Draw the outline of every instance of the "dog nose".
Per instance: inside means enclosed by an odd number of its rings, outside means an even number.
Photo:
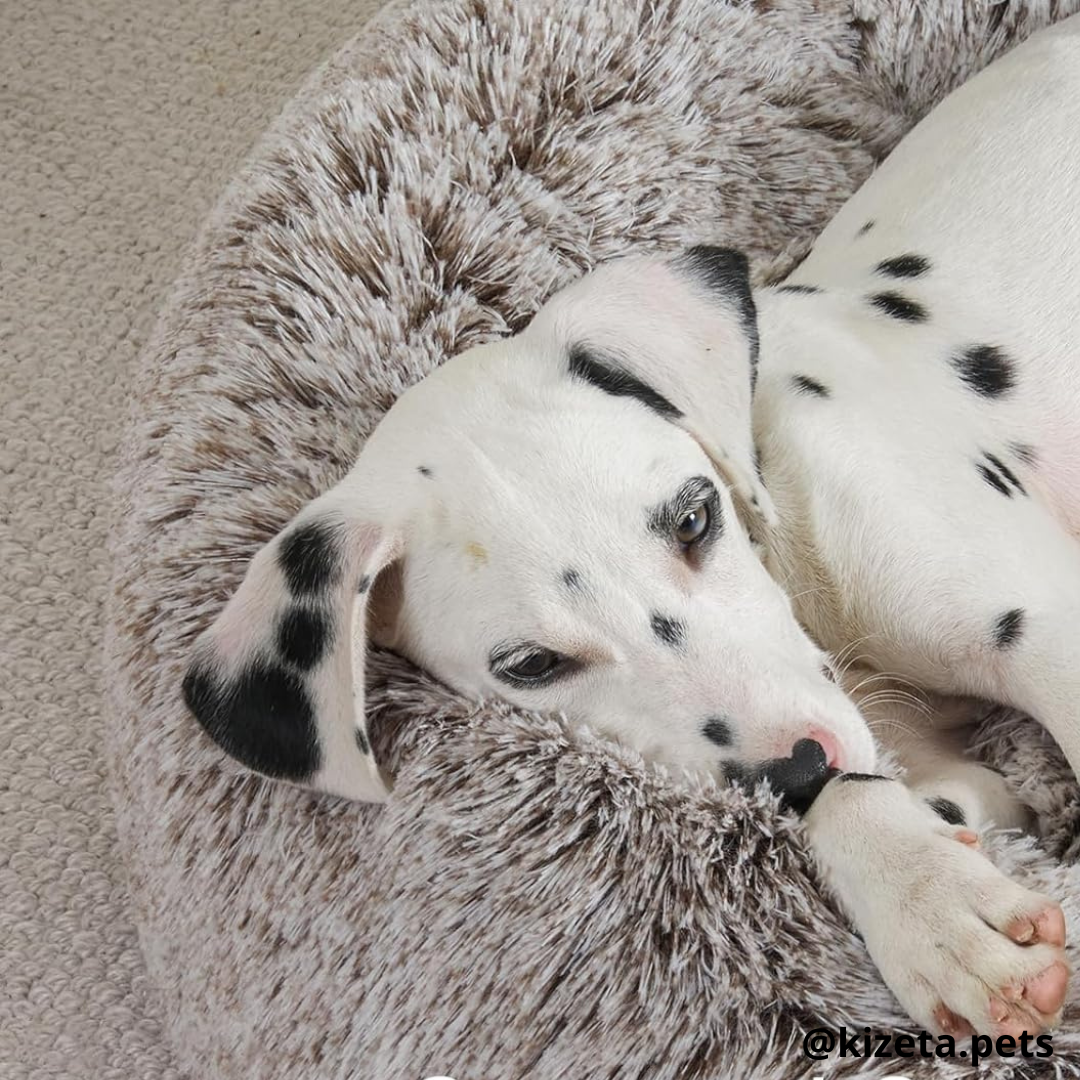
[[[830,765],[829,752],[821,742],[812,738],[804,738],[795,743],[790,757],[774,759],[763,766],[762,773],[787,807],[800,814],[809,810],[817,796],[828,781],[838,770]],[[837,746],[830,735],[827,739],[835,754]]]
[[[837,738],[823,728],[810,727],[805,738],[818,743],[824,752],[828,767],[843,770],[844,766],[842,749]]]

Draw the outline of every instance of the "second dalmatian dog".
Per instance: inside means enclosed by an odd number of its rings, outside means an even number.
[[[461,692],[586,722],[669,766],[747,782],[766,777],[804,817],[813,852],[892,991],[917,1022],[939,1033],[1033,1034],[1055,1024],[1066,994],[1065,924],[1058,904],[1008,881],[974,847],[981,824],[1022,825],[1024,813],[999,776],[962,755],[971,699],[1012,705],[1040,721],[1080,771],[1080,16],[1031,38],[953,94],[917,127],[841,211],[787,284],[752,292],[743,256],[710,246],[607,264],[552,298],[521,335],[462,353],[399,398],[340,484],[306,508],[255,557],[240,588],[196,646],[183,690],[194,715],[225,749],[259,773],[362,800],[383,799],[388,781],[371,756],[364,714],[364,656],[369,639],[398,650]],[[839,672],[847,657],[929,695],[929,714],[897,704],[859,707],[882,683]],[[880,745],[893,749],[907,769],[904,784],[874,774]]]

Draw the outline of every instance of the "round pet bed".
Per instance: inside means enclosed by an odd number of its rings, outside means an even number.
[[[453,352],[522,327],[546,296],[602,258],[707,241],[745,249],[761,277],[782,275],[895,141],[950,88],[1036,28],[1077,9],[1080,2],[761,0],[421,0],[396,5],[313,77],[224,196],[197,244],[141,362],[119,480],[107,676],[112,715],[108,751],[131,893],[147,960],[181,1064],[198,1078],[637,1078],[801,1077],[825,1070],[802,1057],[800,1032],[812,1026],[904,1026],[905,1019],[812,872],[792,821],[769,799],[652,774],[635,755],[546,718],[461,701],[392,655],[375,654],[370,665],[377,748],[398,777],[387,807],[359,806],[249,776],[210,743],[183,707],[179,688],[191,644],[236,587],[253,552],[350,467],[368,434],[398,394]],[[1075,827],[1075,783],[1037,726],[1004,716],[985,727],[984,752],[1011,775],[1040,814],[1044,842],[993,841],[995,856],[1027,882],[1062,897],[1075,927],[1080,921],[1080,871],[1057,861]],[[964,1061],[846,1061],[832,1075],[966,1075]],[[1054,1058],[1028,1067],[1080,1075],[1080,997],[1072,996]],[[991,1066],[1001,1075],[1022,1075],[1016,1059]]]

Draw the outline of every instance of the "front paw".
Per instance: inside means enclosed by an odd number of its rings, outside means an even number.
[[[849,908],[883,979],[915,1021],[930,1031],[958,1036],[971,1033],[1018,1038],[1024,1031],[1034,1036],[1059,1022],[1070,972],[1064,956],[1065,924],[1061,908],[1052,900],[1024,888],[1007,878],[979,850],[974,832],[944,823],[899,783],[873,784],[875,805],[866,811],[889,823],[887,838],[877,837],[876,862],[856,881],[847,877],[841,898]]]

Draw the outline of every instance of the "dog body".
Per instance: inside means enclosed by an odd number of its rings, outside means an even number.
[[[962,757],[962,736],[943,729],[969,719],[971,698],[1000,702],[1033,714],[1080,767],[1080,317],[1080,16],[1039,35],[972,80],[925,120],[839,214],[786,285],[751,292],[745,258],[715,247],[610,263],[554,296],[522,334],[457,356],[399,398],[340,485],[308,506],[257,556],[217,622],[199,641],[184,689],[193,713],[223,747],[257,772],[355,798],[381,799],[388,783],[372,757],[364,716],[364,658],[369,638],[400,651],[457,689],[591,724],[670,767],[745,781],[765,778],[804,814],[811,848],[896,996],[916,1020],[941,1030],[1016,1033],[1052,1024],[1065,997],[1064,924],[1057,905],[1013,885],[973,848],[979,823],[1020,824],[1024,814],[998,775]],[[879,750],[868,725],[883,702],[847,661],[935,694],[932,717],[892,695],[875,733],[907,766],[906,785],[873,774]]]

